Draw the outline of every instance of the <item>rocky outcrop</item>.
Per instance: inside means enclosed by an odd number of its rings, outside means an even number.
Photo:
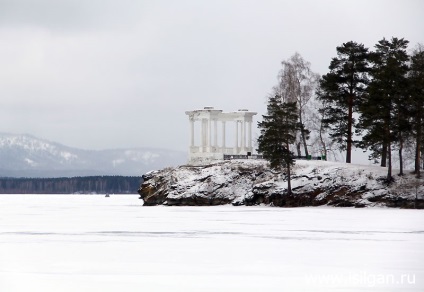
[[[380,167],[357,165],[320,161],[298,161],[293,169],[292,182],[292,195],[288,194],[286,177],[284,173],[280,173],[270,170],[265,161],[254,160],[218,162],[210,165],[202,166],[183,166],[155,171],[143,175],[143,182],[138,191],[146,206],[158,205],[201,206],[230,204],[237,205],[265,205],[285,207],[314,206],[327,205],[341,207],[355,207],[378,206],[409,208],[424,208],[423,192],[424,193],[423,181],[415,179],[412,175],[400,177],[396,177],[394,182],[387,184],[384,178],[386,169]]]

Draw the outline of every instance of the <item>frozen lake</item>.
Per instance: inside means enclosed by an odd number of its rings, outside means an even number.
[[[0,195],[0,291],[234,291],[424,291],[424,210],[374,209],[304,208],[287,209],[264,207],[142,207],[137,195],[104,197],[99,195]]]

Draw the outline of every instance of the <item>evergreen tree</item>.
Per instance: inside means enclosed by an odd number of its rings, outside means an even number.
[[[371,59],[372,69],[370,73],[372,80],[368,87],[367,99],[363,101],[361,108],[361,127],[367,130],[363,138],[363,145],[375,151],[381,151],[382,165],[383,167],[387,154],[388,167],[387,180],[392,181],[392,157],[391,153],[395,142],[397,142],[399,147],[399,156],[401,165],[400,169],[402,175],[402,153],[404,136],[409,126],[408,119],[409,119],[407,85],[406,74],[408,70],[407,62],[408,60],[406,49],[408,43],[405,39],[392,38],[391,41],[384,39],[377,43],[375,53],[371,54]]]
[[[270,163],[271,168],[278,170],[285,168],[286,170],[288,185],[287,190],[289,195],[291,192],[291,168],[295,163],[293,154],[290,150],[289,145],[295,142],[296,138],[296,133],[299,129],[298,122],[298,113],[296,100],[295,102],[283,102],[280,96],[277,95],[269,98],[267,108],[267,115],[263,115],[263,121],[259,122],[258,125],[261,133],[258,139],[258,152],[263,154],[264,158],[268,160]]]
[[[355,125],[355,120],[352,114],[357,110],[368,83],[368,78],[367,74],[369,70],[368,63],[368,49],[362,44],[358,44],[351,41],[336,48],[337,52],[337,57],[333,58],[329,66],[330,72],[322,76],[317,93],[318,99],[326,103],[328,106],[322,109],[324,117],[323,124],[330,130],[330,136],[338,143],[340,150],[346,150],[346,162],[351,164],[351,155],[353,143],[353,129]]]
[[[412,124],[413,130],[415,137],[415,171],[417,178],[421,177],[420,168],[421,153],[423,146],[423,134],[424,126],[423,128],[424,118],[424,46],[418,45],[417,49],[413,51],[410,61],[410,70],[408,75],[409,85],[409,93],[411,102],[412,110],[412,117],[413,115]]]

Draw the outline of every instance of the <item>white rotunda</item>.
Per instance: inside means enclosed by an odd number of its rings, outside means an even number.
[[[230,112],[226,113],[221,110],[217,110],[212,107],[205,107],[202,109],[184,112],[189,116],[190,126],[190,136],[189,159],[189,163],[194,165],[207,163],[216,160],[223,160],[225,155],[249,155],[253,152],[252,141],[252,128],[253,116],[257,114],[246,109],[240,109],[235,112]],[[231,131],[234,135],[233,141],[226,141],[227,137],[227,127],[232,127]],[[200,137],[196,137],[195,124],[198,121],[200,125]],[[198,141],[197,145],[194,141]]]

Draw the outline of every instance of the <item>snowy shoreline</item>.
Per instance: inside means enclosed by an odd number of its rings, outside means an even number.
[[[292,181],[293,195],[289,196],[287,192],[287,182],[284,174],[271,171],[264,160],[233,160],[202,166],[183,166],[155,171],[151,171],[143,176],[144,181],[138,191],[146,206],[161,205],[176,206],[202,206],[231,204],[235,206],[244,205],[248,206],[259,205],[286,207],[317,206],[325,205],[339,207],[375,207],[424,208],[424,190],[423,181],[415,178],[413,174],[408,173],[403,176],[395,176],[394,182],[388,185],[385,180],[387,169],[377,166],[371,166],[322,161],[297,161],[293,170]]]

